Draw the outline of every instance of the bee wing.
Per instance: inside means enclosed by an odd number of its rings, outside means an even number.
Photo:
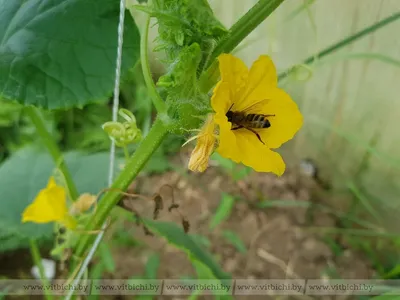
[[[253,104],[242,111],[242,112],[247,114],[252,113],[261,114],[262,110],[269,101],[268,99],[263,99],[265,100],[261,100]]]

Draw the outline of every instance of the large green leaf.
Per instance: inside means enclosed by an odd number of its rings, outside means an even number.
[[[52,173],[55,167],[51,158],[46,152],[31,148],[25,148],[15,154],[0,166],[0,189],[1,193],[0,204],[0,251],[23,247],[29,245],[29,238],[42,239],[46,239],[51,236],[52,228],[50,224],[21,223],[21,215],[24,209],[31,203],[38,192],[46,186],[49,177]],[[71,172],[78,189],[80,193],[88,192],[96,194],[102,189],[107,186],[107,178],[109,153],[101,153],[89,155],[84,155],[76,152],[72,152],[65,155],[66,162]]]
[[[216,278],[221,279],[230,279],[230,276],[221,269],[210,254],[205,250],[200,247],[191,236],[185,233],[181,227],[174,223],[166,222],[160,222],[147,219],[143,221],[147,227],[153,232],[158,235],[166,239],[169,243],[182,250],[187,254],[190,260],[198,262],[208,269]]]
[[[82,106],[91,102],[103,100],[111,94],[115,75],[115,62],[117,43],[117,30],[119,15],[119,1],[112,0],[0,0],[0,95],[6,99],[48,108],[65,108],[75,106]],[[127,12],[124,27],[124,44],[122,64],[122,74],[132,67],[139,56],[139,34],[136,26],[131,16]]]

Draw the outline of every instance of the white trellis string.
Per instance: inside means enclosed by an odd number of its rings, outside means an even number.
[[[115,76],[114,91],[113,100],[112,117],[112,121],[117,121],[118,112],[119,106],[119,94],[121,71],[122,56],[123,36],[124,32],[125,4],[125,0],[120,0],[120,9],[118,29],[118,41],[116,63]],[[77,284],[83,275],[87,268],[104,234],[104,231],[106,227],[106,221],[102,226],[101,232],[97,235],[95,240],[90,250],[85,258],[75,279],[73,282],[73,286]],[[111,186],[113,179],[114,175],[115,157],[115,149],[116,147],[114,138],[111,142],[110,153],[109,167],[108,180],[108,185]],[[71,289],[65,299],[68,300],[71,298],[74,292],[74,289]]]

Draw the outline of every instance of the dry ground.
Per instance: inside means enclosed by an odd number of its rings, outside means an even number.
[[[248,278],[267,279],[288,279],[303,278],[314,279],[332,277],[347,279],[366,279],[374,277],[374,271],[365,257],[351,249],[341,236],[331,236],[342,249],[339,256],[323,241],[324,235],[314,228],[336,227],[337,223],[335,217],[325,212],[304,207],[269,208],[259,209],[254,205],[262,199],[302,201],[320,201],[315,196],[315,190],[320,189],[311,179],[300,174],[297,168],[290,169],[280,178],[270,174],[261,174],[253,173],[244,180],[235,182],[218,167],[210,167],[205,174],[181,173],[172,171],[164,174],[138,178],[131,188],[137,193],[150,196],[160,191],[167,207],[171,198],[170,189],[161,188],[167,184],[174,187],[174,199],[180,206],[180,212],[185,215],[190,222],[190,233],[205,235],[211,242],[210,250],[225,271],[231,273],[233,278],[244,279]],[[157,278],[177,279],[186,276],[195,276],[194,269],[183,252],[169,245],[161,238],[146,235],[131,222],[124,224],[125,230],[144,243],[146,247],[128,247],[120,246],[112,248],[112,254],[116,264],[116,273],[106,274],[104,278],[126,279],[143,274],[147,259],[154,251],[160,255],[161,262]],[[3,272],[10,278],[27,278],[27,266],[31,266],[29,252],[19,251],[14,253],[0,256],[0,263]],[[213,230],[209,230],[209,223],[221,200],[221,193],[227,193],[238,196],[242,201],[237,202],[229,218]],[[221,236],[223,230],[235,231],[247,247],[247,253],[241,253]],[[135,208],[142,216],[151,217],[154,207],[151,201],[136,201]],[[162,210],[158,220],[181,222],[179,214]],[[113,232],[112,228],[107,233],[109,239]],[[15,265],[16,260],[21,262],[21,268]],[[125,299],[119,296],[115,299]],[[324,299],[337,299],[328,297]]]
[[[221,168],[211,167],[203,174],[181,174],[174,172],[138,179],[131,188],[138,193],[150,196],[159,191],[166,202],[170,201],[170,191],[165,185],[174,186],[174,200],[180,204],[180,210],[190,221],[190,233],[205,235],[211,242],[210,251],[215,255],[224,271],[231,273],[233,278],[282,279],[306,278],[311,279],[327,278],[360,279],[373,278],[374,271],[365,257],[349,248],[342,236],[330,236],[342,249],[339,256],[323,241],[324,235],[314,228],[336,227],[337,223],[335,217],[319,210],[297,207],[258,209],[254,204],[261,199],[303,201],[316,202],[314,190],[320,189],[311,179],[300,174],[297,168],[288,171],[280,178],[270,174],[260,174],[254,173],[244,180],[236,182],[222,172]],[[194,269],[183,252],[167,244],[163,239],[146,235],[130,223],[125,229],[130,231],[144,241],[148,247],[139,249],[119,247],[112,251],[117,264],[116,274],[108,274],[114,278],[129,278],[135,275],[143,274],[145,264],[149,255],[155,252],[161,256],[161,262],[157,278],[177,279],[190,275],[195,276]],[[221,200],[222,192],[238,196],[243,200],[237,202],[229,218],[213,230],[209,230],[209,223]],[[230,230],[236,232],[248,249],[246,253],[241,253],[221,236],[222,230]],[[154,207],[152,201],[135,201],[135,207],[142,216],[151,217]],[[181,222],[179,215],[165,210],[160,213],[159,220]]]

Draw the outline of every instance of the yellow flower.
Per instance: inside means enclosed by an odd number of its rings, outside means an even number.
[[[250,70],[246,66],[240,59],[228,54],[222,54],[219,58],[219,64],[221,79],[215,88],[211,100],[211,104],[215,112],[215,122],[219,127],[219,146],[217,150],[222,156],[229,158],[238,163],[240,162],[260,172],[272,172],[280,176],[285,171],[285,164],[280,154],[271,150],[279,147],[292,138],[302,125],[303,119],[296,104],[287,93],[277,87],[277,76],[275,67],[269,56],[261,55],[258,60],[254,62]],[[236,112],[243,112],[247,114],[263,114],[269,122],[269,128],[245,128],[234,122],[228,122],[227,111]]]
[[[188,167],[191,171],[198,172],[204,172],[208,165],[209,158],[213,151],[215,146],[216,140],[214,129],[215,129],[215,124],[213,116],[209,115],[207,119],[200,132],[200,134],[188,140],[188,142],[196,138],[198,139],[195,149],[192,152],[189,162]]]
[[[66,192],[64,187],[57,185],[53,177],[50,177],[46,188],[41,190],[36,197],[33,202],[24,211],[22,215],[22,223],[30,221],[37,223],[59,222],[68,228],[72,229],[76,226],[76,222],[72,216],[68,212],[66,201]]]

